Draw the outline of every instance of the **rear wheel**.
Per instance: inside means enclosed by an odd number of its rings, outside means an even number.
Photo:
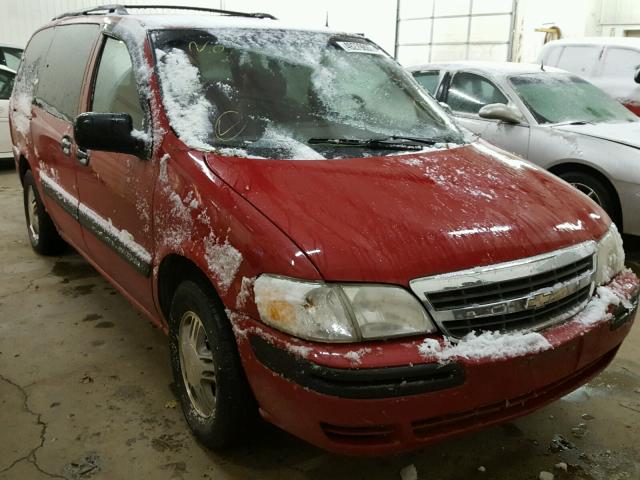
[[[614,196],[608,186],[598,178],[583,172],[571,171],[559,174],[559,177],[569,183],[603,208],[607,213],[615,222],[619,221],[618,216],[617,205]]]
[[[40,254],[45,255],[55,255],[61,253],[65,248],[65,242],[60,236],[52,220],[46,210],[36,187],[32,173],[29,169],[25,174],[23,180],[23,195],[28,234],[30,242],[34,250]]]
[[[176,290],[171,306],[170,323],[170,351],[173,373],[183,413],[195,436],[204,444],[210,447],[223,447],[244,442],[256,416],[257,408],[242,368],[234,337],[222,306],[205,283],[188,280],[181,283]]]

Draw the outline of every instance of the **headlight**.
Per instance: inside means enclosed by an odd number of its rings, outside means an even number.
[[[262,321],[277,329],[298,337],[322,342],[354,342],[367,339],[384,338],[434,332],[436,328],[421,304],[412,294],[400,287],[377,285],[345,285],[303,281],[267,275],[262,275],[256,281],[254,287],[255,300]]]
[[[614,223],[612,223],[609,230],[598,243],[596,257],[596,270],[595,279],[596,285],[601,285],[606,283],[624,268],[625,255],[621,237]]]

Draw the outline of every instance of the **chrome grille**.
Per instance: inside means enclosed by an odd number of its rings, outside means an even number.
[[[575,246],[521,260],[413,280],[410,284],[412,290],[423,302],[444,333],[455,338],[460,338],[472,331],[507,331],[540,329],[563,320],[576,313],[584,306],[592,294],[593,286],[595,242],[586,242]]]

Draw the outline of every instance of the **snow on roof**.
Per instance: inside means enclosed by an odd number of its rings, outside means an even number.
[[[227,15],[221,15],[195,12],[193,13],[155,13],[143,14],[133,13],[126,15],[109,14],[101,15],[91,15],[95,20],[110,23],[117,19],[132,21],[137,23],[146,30],[177,28],[216,29],[277,29],[297,31],[319,32],[333,34],[345,34],[356,35],[358,34],[335,30],[323,27],[311,28],[279,20],[264,18],[256,18]],[[58,20],[60,23],[77,21],[78,17],[64,17]],[[83,16],[82,19],[86,22],[87,16]],[[135,6],[130,8],[135,11]]]
[[[485,61],[457,61],[455,62],[444,62],[430,63],[409,67],[408,71],[435,70],[442,69],[451,71],[462,70],[478,70],[496,76],[508,76],[516,74],[538,73],[541,72],[541,65],[536,63],[497,62]],[[543,71],[550,72],[564,72],[564,70],[545,66]]]
[[[212,29],[221,28],[271,29],[302,30],[335,33],[342,33],[326,28],[309,28],[294,24],[278,20],[253,18],[223,15],[165,14],[134,14],[127,16],[139,21],[146,29],[183,27]]]
[[[563,39],[552,41],[545,45],[545,49],[549,46],[579,45],[600,45],[632,47],[640,49],[640,38],[626,37],[584,37],[586,38]]]

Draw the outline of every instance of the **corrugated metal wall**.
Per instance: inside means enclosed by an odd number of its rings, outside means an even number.
[[[640,24],[640,0],[603,0],[602,4],[601,23],[603,26],[608,25],[619,25]]]

